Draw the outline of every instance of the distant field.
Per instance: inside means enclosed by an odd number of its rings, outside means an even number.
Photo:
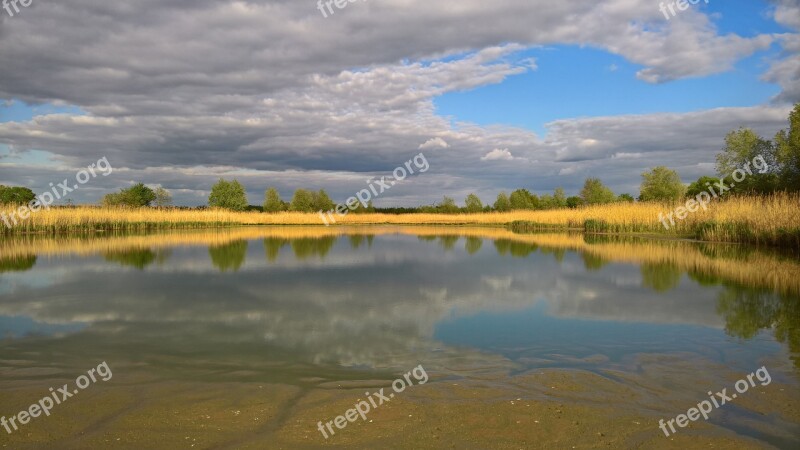
[[[574,209],[468,214],[351,214],[336,217],[338,225],[373,225],[377,224],[510,226],[516,231],[534,231],[548,227],[577,229],[589,232],[616,233],[653,233],[689,237],[709,241],[732,242],[744,242],[800,248],[800,195],[777,194],[769,197],[735,197],[711,204],[706,212],[700,209],[666,231],[659,221],[659,213],[669,214],[677,205],[650,203],[618,203]],[[121,209],[83,206],[74,208],[56,208],[35,213],[12,228],[0,224],[4,234],[30,233],[34,232],[57,233],[103,231],[141,231],[157,229],[178,229],[254,225],[325,225],[318,214],[286,212],[271,214],[255,212],[235,212],[220,210],[136,209]]]

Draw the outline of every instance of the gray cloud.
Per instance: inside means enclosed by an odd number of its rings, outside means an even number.
[[[538,63],[519,59],[518,51],[538,45],[573,44],[600,47],[643,66],[637,77],[651,83],[728,71],[737,60],[765,48],[777,39],[788,52],[785,58],[775,62],[764,78],[784,86],[783,101],[797,98],[796,35],[720,36],[707,17],[695,9],[682,13],[681,20],[664,21],[658,9],[648,0],[537,2],[517,0],[442,2],[387,0],[355,4],[324,20],[313,2],[252,2],[155,0],[99,5],[88,0],[72,0],[55,3],[36,2],[16,17],[0,16],[0,98],[75,105],[87,112],[86,117],[60,114],[37,117],[26,123],[0,123],[0,144],[9,145],[13,154],[0,160],[0,182],[26,184],[39,191],[104,155],[119,169],[113,176],[76,194],[76,201],[96,201],[106,188],[122,187],[135,180],[169,187],[180,204],[202,204],[213,179],[233,175],[247,184],[251,203],[259,203],[266,187],[274,184],[287,196],[295,187],[328,188],[339,202],[363,186],[369,177],[386,173],[423,150],[431,162],[431,172],[381,198],[377,204],[410,205],[435,201],[445,194],[461,198],[473,190],[485,197],[521,186],[542,192],[561,185],[574,193],[587,174],[599,174],[617,190],[636,191],[632,183],[645,168],[662,163],[677,167],[687,180],[705,173],[726,132],[741,125],[754,126],[768,136],[785,125],[786,106],[723,109],[680,115],[652,115],[566,120],[549,124],[547,137],[516,128],[454,123],[435,114],[433,99],[440,95],[495,83],[536,68]],[[47,151],[53,162],[47,166],[33,165],[24,158],[32,150]],[[796,11],[788,3],[775,9],[776,20],[791,25]]]

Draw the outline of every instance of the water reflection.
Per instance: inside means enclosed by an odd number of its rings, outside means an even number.
[[[754,338],[764,331],[772,331],[777,341],[787,344],[792,355],[792,359],[796,368],[800,369],[800,301],[787,295],[778,295],[762,289],[732,286],[728,286],[719,296],[717,303],[717,310],[724,319],[725,323],[725,331],[731,336],[746,340]]]
[[[681,280],[682,271],[676,266],[669,264],[646,263],[641,266],[642,280],[644,286],[652,289],[657,292],[666,292],[676,288]]]
[[[170,251],[163,249],[155,251],[149,248],[132,248],[127,249],[104,252],[104,256],[106,261],[119,263],[124,266],[130,266],[142,270],[154,263],[163,264],[170,255]]]
[[[0,298],[0,314],[6,321],[25,320],[40,324],[56,324],[69,333],[12,348],[0,347],[0,352],[33,351],[39,345],[67,356],[124,347],[130,360],[210,369],[219,365],[261,367],[275,376],[290,379],[325,368],[404,369],[425,360],[430,367],[506,367],[510,372],[535,365],[568,366],[593,355],[605,355],[599,366],[622,368],[629,357],[641,353],[698,352],[714,360],[735,349],[743,366],[788,348],[796,367],[800,345],[798,261],[758,251],[683,242],[655,241],[562,234],[517,236],[504,230],[460,228],[438,229],[412,228],[330,229],[297,227],[177,233],[89,240],[45,239],[10,240],[0,245],[4,275]],[[109,263],[98,281],[98,264]],[[754,339],[768,331],[775,339]],[[34,254],[50,256],[38,264]],[[121,266],[145,269],[139,271],[121,270]],[[725,334],[743,339],[732,343]]]
[[[36,265],[37,259],[37,255],[22,255],[18,256],[15,256],[0,258],[0,273],[11,272],[21,272],[31,270]]]
[[[229,244],[210,247],[208,251],[211,259],[214,266],[222,272],[226,272],[231,271],[236,272],[244,265],[248,246],[248,242],[244,240],[239,240]]]

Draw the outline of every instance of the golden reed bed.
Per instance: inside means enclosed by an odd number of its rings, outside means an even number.
[[[725,256],[725,251],[739,248],[731,244],[704,244],[675,240],[634,238],[626,239],[607,238],[596,241],[576,233],[517,234],[502,228],[438,226],[352,226],[330,227],[300,226],[277,226],[195,230],[168,231],[149,235],[97,235],[93,237],[28,235],[14,236],[0,241],[0,259],[21,258],[33,255],[52,257],[74,254],[83,256],[145,249],[156,250],[179,246],[218,247],[244,240],[271,239],[286,240],[357,236],[406,235],[425,237],[462,237],[511,242],[544,248],[570,250],[588,254],[607,262],[660,265],[665,264],[681,270],[746,286],[765,288],[792,295],[800,295],[800,260],[778,256],[768,252],[754,250],[743,255]],[[714,249],[722,250],[716,255]],[[711,251],[703,246],[712,246]]]
[[[400,215],[378,214],[353,214],[337,217],[337,225],[466,225],[499,226],[515,222],[523,222],[605,232],[631,232],[664,233],[675,236],[689,236],[710,241],[785,244],[800,247],[800,195],[777,194],[767,197],[735,197],[712,203],[706,211],[700,210],[666,230],[659,220],[659,213],[667,214],[679,205],[652,203],[619,203],[581,208],[541,211],[518,211],[502,213],[456,214],[414,214]],[[223,210],[129,209],[107,208],[85,206],[70,209],[61,208],[38,212],[10,229],[0,224],[5,234],[44,232],[51,233],[104,230],[137,231],[155,229],[179,229],[250,225],[325,225],[318,214],[288,212],[272,214],[253,212],[235,212]]]

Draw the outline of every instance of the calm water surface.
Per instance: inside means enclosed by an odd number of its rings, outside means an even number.
[[[126,368],[148,375],[150,382],[275,382],[308,390],[329,381],[391,380],[421,364],[439,384],[484,377],[499,389],[513,386],[515,377],[547,369],[584,371],[617,381],[636,376],[643,384],[641,411],[660,411],[660,397],[673,396],[686,405],[661,418],[672,418],[705,398],[705,390],[719,390],[764,365],[776,383],[796,389],[800,378],[800,263],[793,257],[734,246],[568,235],[512,235],[504,230],[371,228],[334,230],[290,228],[168,233],[146,236],[13,239],[0,244],[0,388],[7,391],[33,382],[46,389],[54,376],[70,377],[105,361],[123,378]],[[712,418],[714,424],[767,445],[788,448],[800,443],[797,423],[774,414],[754,414],[734,405]],[[13,414],[20,405],[0,402],[1,414]],[[646,362],[658,361],[662,369],[652,372]]]

